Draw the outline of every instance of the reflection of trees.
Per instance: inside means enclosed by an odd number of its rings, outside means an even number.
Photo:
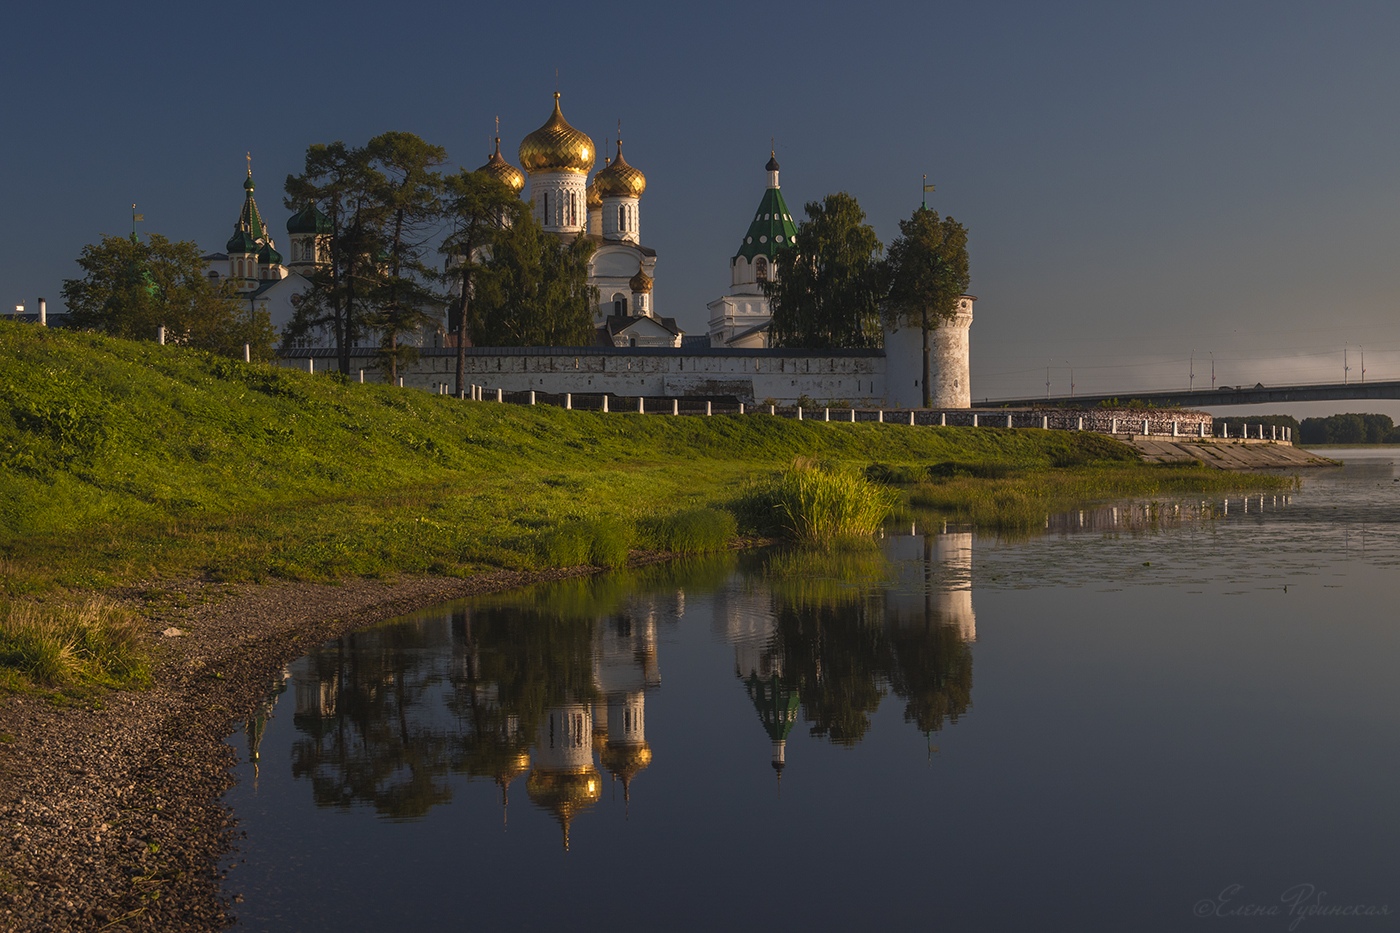
[[[922,581],[902,581],[921,588],[921,599],[894,601],[880,584],[891,579],[895,569],[879,551],[788,550],[775,555],[764,568],[772,588],[776,654],[782,658],[782,686],[798,696],[811,733],[843,745],[856,745],[869,729],[871,717],[888,690],[905,701],[904,717],[924,732],[937,731],[969,709],[972,679],[970,604],[967,583],[954,586],[934,581],[933,567],[950,561],[948,548],[936,554],[933,537],[922,539]],[[970,560],[970,537],[940,536],[939,542],[962,544],[957,561]]]
[[[318,806],[369,805],[389,817],[416,818],[451,797],[451,774],[496,781],[503,793],[531,767],[531,748],[547,733],[548,716],[575,704],[602,706],[594,658],[605,630],[618,651],[634,641],[639,607],[655,618],[658,604],[673,616],[681,610],[677,580],[711,580],[733,567],[731,558],[687,566],[669,580],[660,568],[502,594],[437,617],[427,616],[353,633],[299,661],[293,676],[296,710],[293,721],[300,735],[292,749],[293,775],[309,780]],[[614,737],[613,769],[627,781],[650,760],[640,727],[641,699],[618,696],[625,709],[618,722],[636,725],[635,735]],[[624,661],[639,668],[638,691],[656,678],[655,639],[645,651],[626,649]]]

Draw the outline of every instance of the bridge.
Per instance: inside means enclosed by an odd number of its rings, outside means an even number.
[[[1252,405],[1351,399],[1400,399],[1400,381],[1367,382],[1273,386],[1218,386],[1212,389],[1155,391],[1132,391],[1104,394],[1093,394],[972,401],[972,408],[1077,407],[1095,407],[1104,402],[1126,404],[1131,401],[1145,403],[1161,408],[1199,408],[1234,405]]]

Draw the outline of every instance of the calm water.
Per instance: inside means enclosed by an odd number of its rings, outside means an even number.
[[[1386,930],[1400,928],[1400,590],[1400,477],[1390,457],[1347,452],[1345,468],[1310,474],[1295,494],[1090,510],[1054,519],[1044,535],[1016,543],[921,526],[835,560],[792,552],[749,554],[454,603],[338,639],[288,667],[261,715],[231,739],[242,757],[229,799],[247,835],[226,885],[245,928],[282,930],[691,929]],[[1352,907],[1351,916],[1318,916],[1318,907]]]

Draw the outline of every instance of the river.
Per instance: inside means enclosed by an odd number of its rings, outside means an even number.
[[[230,739],[241,758],[227,800],[245,833],[224,885],[246,930],[663,929],[1254,930],[1395,928],[1400,910],[1400,676],[1400,574],[1400,480],[1393,451],[1332,451],[1346,466],[1310,472],[1290,494],[1122,504],[1053,517],[1042,534],[1011,541],[938,525],[891,528],[876,545],[830,555],[778,550],[702,559],[447,604],[349,635],[287,666],[260,713]]]

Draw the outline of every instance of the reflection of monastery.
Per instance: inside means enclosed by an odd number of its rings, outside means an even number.
[[[294,701],[293,775],[310,779],[317,802],[324,806],[370,805],[391,818],[414,818],[451,798],[450,774],[492,781],[499,787],[503,821],[508,817],[511,787],[521,778],[531,803],[554,816],[567,850],[574,821],[598,805],[609,786],[627,808],[655,754],[646,732],[646,693],[660,688],[659,631],[687,614],[685,589],[636,594],[600,616],[509,603],[465,608],[415,624],[359,632],[359,646],[338,642],[292,666],[289,685]],[[893,538],[884,551],[894,567],[885,587],[859,589],[855,601],[819,587],[797,597],[756,577],[733,574],[706,599],[714,631],[733,647],[734,673],[743,685],[762,732],[747,726],[755,768],[766,756],[781,781],[793,732],[802,717],[815,735],[854,745],[863,733],[839,734],[828,726],[846,696],[883,684],[859,714],[873,713],[886,687],[907,702],[904,719],[929,734],[968,709],[972,661],[967,646],[977,635],[970,583],[972,535],[948,533]],[[255,764],[275,693],[247,724],[250,758]],[[805,575],[810,568],[799,559],[786,572]],[[855,642],[840,640],[856,630]],[[851,680],[853,670],[869,681]]]
[[[708,334],[688,336],[656,300],[658,253],[642,242],[641,213],[647,177],[624,158],[621,138],[590,182],[598,155],[592,138],[564,119],[557,92],[549,119],[520,142],[518,169],[496,150],[481,168],[529,199],[543,228],[563,238],[586,237],[596,245],[587,280],[595,290],[596,345],[585,348],[472,348],[467,362],[472,381],[509,392],[586,393],[660,397],[703,396],[789,403],[802,399],[868,406],[914,407],[922,401],[922,334],[907,328],[887,329],[884,350],[819,352],[769,349],[768,330],[771,313],[764,285],[780,276],[782,252],[794,244],[798,229],[781,191],[777,157],[771,154],[765,168],[768,183],[729,263],[729,291],[707,305]],[[306,274],[329,258],[329,221],[313,204],[300,209],[286,224],[291,258],[280,253],[256,203],[250,162],[242,207],[224,251],[205,256],[208,277],[232,282],[251,305],[267,311],[280,333],[292,319],[295,301],[310,286]],[[934,332],[932,389],[935,408],[969,407],[968,338],[974,299],[965,295],[956,319]],[[444,316],[439,324],[404,339],[420,348],[420,360],[406,368],[405,384],[438,392],[456,363]],[[322,370],[334,351],[329,332],[318,333],[282,350],[285,365]],[[372,346],[356,348],[354,365],[373,377],[378,371]]]

